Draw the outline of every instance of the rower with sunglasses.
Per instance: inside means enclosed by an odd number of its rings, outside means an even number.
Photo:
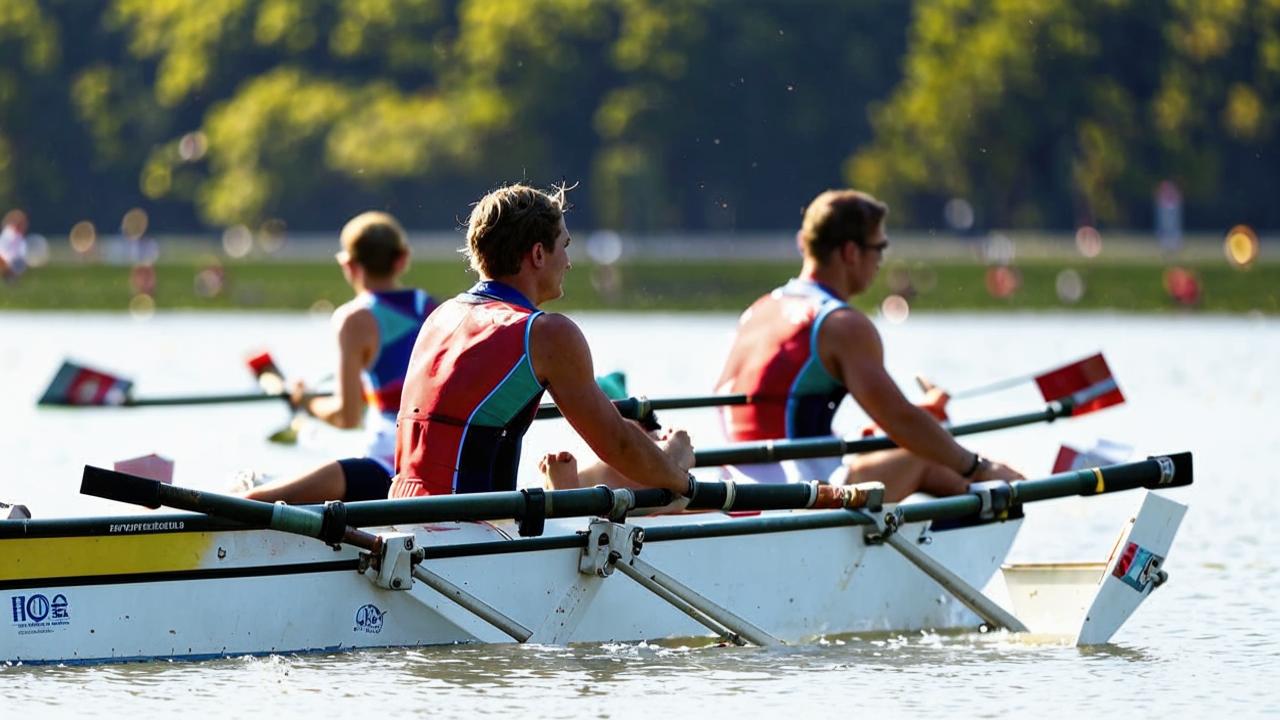
[[[958,444],[930,412],[909,402],[886,371],[881,339],[871,319],[844,300],[863,292],[872,284],[889,243],[885,230],[887,206],[868,194],[853,190],[829,190],[819,195],[807,208],[797,240],[804,259],[800,275],[756,301],[741,317],[733,345],[719,382],[718,392],[751,395],[753,403],[724,408],[725,429],[731,441],[749,441],[830,436],[836,408],[847,393],[901,448],[840,458],[824,458],[732,467],[729,472],[734,479],[761,482],[801,482],[815,479],[835,484],[883,482],[887,501],[898,501],[917,491],[941,497],[966,492],[971,481],[1023,479],[1021,474],[1004,464],[988,460]],[[925,402],[937,409],[945,404],[945,395],[934,389]]]

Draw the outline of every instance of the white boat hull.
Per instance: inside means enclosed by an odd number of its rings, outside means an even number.
[[[315,540],[269,530],[201,530],[195,516],[166,515],[157,533],[156,515],[117,520],[97,534],[0,539],[0,601],[7,621],[0,625],[0,660],[31,663],[90,662],[209,657],[481,642],[512,642],[509,637],[419,581],[408,592],[381,589],[355,570],[358,553],[349,547],[336,552]],[[640,558],[783,641],[798,642],[832,634],[978,627],[974,614],[891,547],[866,543],[862,526],[843,526],[646,542]],[[578,572],[582,549],[562,547],[429,558],[422,564],[533,631],[530,642],[564,644],[707,637],[710,631],[620,572],[603,578]],[[1022,520],[1017,519],[926,533],[927,522],[905,525],[899,532],[974,587],[982,588],[1004,561]],[[396,527],[439,555],[476,543],[519,545],[513,526],[478,522]],[[748,522],[715,514],[634,520],[647,529],[671,524]],[[546,538],[586,531],[586,519],[547,521]]]

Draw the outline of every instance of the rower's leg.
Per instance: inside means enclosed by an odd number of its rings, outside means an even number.
[[[924,492],[939,498],[968,492],[969,480],[953,470],[927,460],[901,449],[895,449],[853,456],[847,461],[849,469],[848,482],[880,482],[885,485],[885,502],[898,502],[915,492]]]
[[[243,494],[244,498],[268,502],[283,501],[290,504],[315,503],[345,498],[347,486],[345,475],[339,462],[335,461],[324,464],[307,473],[297,477],[270,483],[254,488]]]

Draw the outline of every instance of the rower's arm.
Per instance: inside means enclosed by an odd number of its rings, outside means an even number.
[[[535,373],[547,386],[563,416],[582,437],[601,460],[634,482],[644,486],[669,489],[681,496],[688,490],[688,475],[635,424],[625,420],[595,382],[590,350],[579,328],[565,316],[547,313],[535,319],[530,338],[530,353]]]
[[[966,472],[973,463],[974,453],[963,448],[928,412],[913,404],[905,397],[884,367],[883,346],[878,333],[870,320],[859,312],[850,310],[833,314],[822,325],[819,341],[821,356],[829,369],[838,371],[837,375],[862,409],[900,446],[913,453],[962,473]]]
[[[372,358],[378,342],[377,320],[369,310],[360,310],[338,318],[337,337],[339,348],[339,365],[335,380],[335,391],[333,396],[320,396],[302,400],[304,411],[337,428],[351,429],[360,427],[366,407],[361,378],[361,372]]]

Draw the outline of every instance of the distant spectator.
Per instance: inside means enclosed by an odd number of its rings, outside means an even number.
[[[23,210],[15,209],[8,212],[3,219],[3,226],[0,232],[0,277],[7,281],[13,281],[27,269],[27,244],[25,236],[28,228],[28,218]]]

